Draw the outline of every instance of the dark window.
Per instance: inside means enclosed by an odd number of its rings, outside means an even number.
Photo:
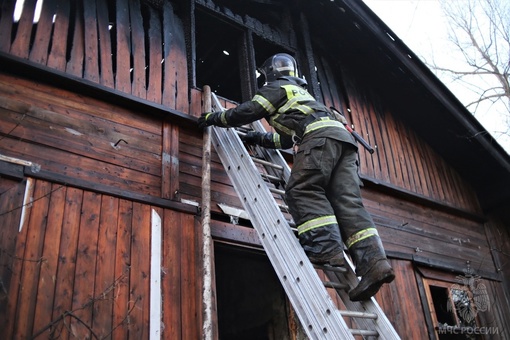
[[[237,247],[215,244],[215,265],[219,337],[224,340],[236,339],[251,340],[280,339],[289,338],[288,313],[288,306],[284,291],[267,257],[260,251],[254,251]]]
[[[425,279],[425,283],[429,290],[428,301],[437,338],[441,340],[464,339],[474,340],[481,339],[480,334],[480,328],[477,323],[477,314],[485,309],[484,305],[487,301],[486,292],[484,296],[478,295],[484,299],[481,300],[477,297],[475,301],[472,289],[476,290],[475,286],[440,281]]]
[[[240,70],[239,66],[240,60],[239,54],[242,37],[242,31],[228,24],[223,22],[208,14],[201,11],[196,11],[196,83],[197,87],[201,88],[205,85],[209,85],[212,91],[226,98],[240,102],[242,97],[241,88]]]

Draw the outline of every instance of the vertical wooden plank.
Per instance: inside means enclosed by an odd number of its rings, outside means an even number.
[[[381,112],[381,114],[377,115],[378,121],[379,134],[381,138],[379,139],[378,150],[379,160],[381,164],[381,168],[383,176],[383,180],[390,183],[394,172],[392,160],[393,156],[391,148],[391,142],[389,141],[388,132],[387,134],[388,127],[386,121],[389,113],[385,112]]]
[[[405,152],[405,146],[403,141],[404,139],[404,134],[405,130],[401,124],[397,120],[393,119],[395,132],[394,137],[395,148],[400,151],[398,156],[399,156],[400,169],[399,173],[401,177],[402,188],[409,190],[411,190],[410,180],[408,170],[410,167],[408,158]]]
[[[374,121],[376,121],[375,115],[377,115],[374,105],[367,105],[365,109],[366,113],[364,115],[364,130],[362,137],[375,149],[375,154],[371,154],[363,148],[363,151],[367,158],[367,166],[371,169],[367,170],[372,174],[372,177],[376,178],[375,173],[380,168],[377,145],[378,141],[375,127],[374,126]]]
[[[174,68],[177,75],[176,90],[176,102],[175,107],[177,111],[188,113],[190,104],[188,80],[188,72],[187,51],[184,33],[184,28],[181,20],[177,15],[176,17],[174,35],[173,39],[175,47],[172,51],[170,59],[176,64]]]
[[[150,237],[150,220],[151,206],[138,203],[133,203],[133,219],[132,232],[130,286],[130,302],[136,305],[132,310],[130,314],[130,320],[129,339],[147,339],[149,328],[149,271]]]
[[[35,305],[40,268],[42,261],[41,257],[43,242],[46,226],[46,216],[48,215],[49,195],[51,191],[51,184],[44,181],[37,181],[34,192],[34,198],[28,225],[24,256],[19,260],[23,262],[23,268],[20,283],[20,292],[18,298],[17,323],[17,328],[14,337],[20,339],[29,338],[32,333],[34,318]]]
[[[56,11],[56,15],[53,32],[51,48],[48,58],[47,65],[50,67],[60,71],[65,71],[66,63],[67,42],[69,22],[70,6],[70,2],[65,0],[58,0]]]
[[[429,190],[432,198],[439,198],[438,192],[437,181],[437,175],[434,170],[435,166],[431,158],[431,151],[428,144],[422,142],[420,146],[421,146],[422,150],[422,154],[425,164],[426,169],[425,170],[428,175],[429,180],[428,184],[430,185]]]
[[[23,203],[23,197],[25,189],[25,182],[19,182],[14,180],[10,180],[6,178],[0,178],[1,187],[0,202],[0,281],[0,329],[5,330],[7,326],[6,324],[7,316],[7,302],[9,297],[8,293],[10,289],[11,284],[17,284],[17,281],[11,281],[13,272],[14,256],[16,248],[16,243],[18,235],[18,229]]]
[[[72,44],[70,56],[66,68],[66,72],[72,75],[82,78],[83,76],[84,50],[84,29],[83,16],[82,1],[76,1],[74,8],[72,5],[71,9],[75,8],[74,9],[74,31],[72,40],[71,44]],[[70,15],[73,15],[72,10]]]
[[[35,11],[35,7],[37,0],[26,0],[24,3],[22,12],[21,17],[19,21],[16,36],[11,46],[10,53],[21,58],[28,58],[29,54],[30,45],[30,41],[32,33],[34,15]]]
[[[129,315],[132,309],[137,307],[136,301],[130,301],[130,297],[129,290],[130,286],[129,273],[131,266],[131,243],[133,212],[133,203],[129,201],[121,199],[119,203],[117,230],[116,236],[114,273],[118,283],[115,287],[114,292],[115,298],[113,302],[113,323],[116,327],[112,335],[112,339],[117,340],[123,340],[128,339],[128,335]]]
[[[107,1],[100,0],[96,0],[99,41],[100,75],[100,84],[112,88],[114,87],[113,73],[112,52],[111,39],[109,26],[110,24],[109,20],[108,3]]]
[[[169,210],[165,210],[163,221],[163,268],[162,293],[164,297],[163,306],[163,324],[165,325],[162,336],[166,339],[184,339],[181,335],[183,326],[182,322],[181,305],[181,284],[180,279],[182,262],[181,258],[183,255],[181,251],[181,214],[175,211]]]
[[[131,93],[131,75],[130,71],[131,67],[131,59],[130,30],[129,13],[128,0],[116,0],[116,36],[117,40],[116,63],[116,74],[115,85],[116,89],[127,93]]]
[[[83,194],[82,190],[74,188],[67,188],[66,201],[62,226],[57,274],[55,280],[56,284],[54,305],[52,315],[52,319],[55,323],[50,332],[50,337],[55,337],[60,336],[66,339],[69,334],[68,329],[65,325],[70,321],[67,312],[71,310],[72,306],[73,290],[75,278],[76,261],[80,219]]]
[[[150,25],[148,34],[149,42],[148,40],[149,61],[149,65],[147,97],[148,100],[161,104],[162,94],[162,64],[161,62],[163,58],[162,49],[161,22],[159,14],[155,9],[148,5],[150,18]]]
[[[373,126],[373,122],[375,113],[374,108],[371,104],[363,106],[363,111],[360,123],[361,124],[359,133],[370,145],[374,146],[374,150],[376,150],[375,145]],[[362,145],[358,145],[360,152],[366,160],[367,172],[372,174],[374,177],[376,165],[378,166],[377,160],[377,156],[368,152]]]
[[[98,48],[99,50],[98,41],[97,20],[96,1],[83,1],[83,19],[84,41],[84,67],[83,78],[95,82],[99,82],[99,55]]]
[[[396,134],[396,125],[394,119],[389,112],[386,115],[385,123],[387,128],[386,131],[388,136],[388,140],[389,144],[387,146],[390,155],[390,159],[387,160],[391,170],[390,174],[391,178],[391,183],[397,186],[402,188],[404,184],[402,177],[402,161],[403,163],[402,155],[399,148],[400,146]]]
[[[191,99],[190,110],[190,114],[196,117],[199,117],[204,110],[202,104],[202,96],[203,98],[202,92],[196,89],[191,89]]]
[[[440,175],[439,166],[440,159],[436,158],[438,157],[435,151],[427,144],[427,155],[429,159],[429,170],[433,175],[432,177],[433,181],[432,181],[435,193],[434,198],[444,201],[445,199],[444,194],[442,188],[442,179]]]
[[[24,264],[22,260],[25,254],[28,234],[29,216],[31,215],[34,185],[35,180],[31,179],[28,179],[26,185],[24,196],[21,216],[19,226],[19,232],[16,245],[15,254],[11,254],[13,257],[12,274],[10,287],[7,300],[7,308],[5,324],[7,325],[4,331],[5,338],[9,339],[13,338],[16,331],[18,311],[19,296],[21,288],[22,288],[20,283]]]
[[[413,151],[411,142],[409,136],[410,132],[408,128],[407,128],[400,122],[399,122],[401,142],[402,143],[403,153],[405,154],[407,171],[408,177],[408,181],[410,190],[414,192],[418,192],[417,175],[417,169],[415,160],[413,156]]]
[[[181,302],[182,320],[183,325],[182,334],[182,339],[200,339],[201,326],[198,322],[198,313],[201,313],[202,308],[199,304],[197,292],[197,284],[199,284],[200,277],[197,272],[198,262],[196,244],[196,232],[194,226],[194,216],[185,214],[182,214],[180,228],[182,228],[181,239],[181,249],[183,257],[181,259],[181,290],[182,298]]]
[[[444,170],[445,177],[447,178],[448,187],[450,192],[449,195],[449,200],[455,205],[463,207],[474,212],[478,211],[471,205],[471,201],[469,195],[465,194],[470,190],[466,188],[459,187],[457,180],[457,173],[445,161]]]
[[[132,95],[145,99],[147,95],[146,88],[146,61],[145,57],[146,53],[145,48],[145,37],[143,24],[143,20],[141,15],[140,0],[129,0],[129,5],[131,28],[132,60],[133,58],[132,85]]]
[[[114,290],[121,283],[115,279],[115,258],[112,254],[115,248],[119,217],[119,199],[109,196],[103,195],[101,201],[101,207],[98,242],[97,263],[95,274],[95,290],[94,297],[101,297],[101,301],[94,305],[93,318],[94,333],[101,339],[107,338],[114,326],[112,317],[113,309],[113,302],[115,299]]]
[[[419,190],[417,187],[417,192],[427,196],[429,195],[428,174],[425,170],[421,149],[419,145],[421,141],[416,134],[412,132],[409,137],[410,137],[410,141],[413,150],[412,154],[415,161],[417,167],[417,171],[416,175],[419,181]]]
[[[40,278],[37,290],[37,299],[33,332],[35,339],[37,335],[41,334],[43,338],[50,338],[50,327],[52,316],[50,311],[53,309],[53,302],[55,294],[55,281],[57,274],[58,259],[65,203],[66,191],[66,187],[58,184],[53,184],[50,199],[51,203],[49,207],[47,224],[42,257],[44,260],[41,265]]]
[[[53,17],[55,13],[56,5],[56,0],[45,0],[42,5],[40,16],[39,20],[37,24],[37,28],[32,48],[30,52],[29,59],[34,62],[39,63],[46,65],[47,60],[48,56],[48,49],[51,35],[47,33],[52,31],[53,21]]]
[[[0,22],[0,51],[5,52],[9,52],[11,45],[11,36],[13,21],[13,15],[15,7],[16,0],[3,0],[1,5]]]
[[[92,320],[93,300],[103,298],[94,296],[94,277],[96,265],[96,256],[98,249],[98,237],[100,206],[100,195],[96,193],[85,191],[83,197],[80,220],[79,225],[75,225],[74,228],[79,228],[74,279],[72,306],[72,311],[75,316],[65,323],[69,325],[72,336],[81,339],[91,338],[90,326],[92,328]],[[100,304],[102,301],[98,300],[96,303]]]
[[[349,99],[352,119],[349,123],[350,123],[354,126],[353,129],[361,135],[365,134],[364,133],[363,128],[365,125],[364,120],[364,116],[369,115],[371,108],[370,106],[366,107],[359,105],[357,97]],[[362,172],[363,173],[369,176],[376,176],[373,170],[374,168],[374,164],[373,159],[369,159],[369,154],[361,150],[362,146],[358,144],[359,152],[359,166]],[[377,156],[382,156],[378,153],[376,153]]]
[[[178,17],[175,16],[170,2],[165,2],[163,6],[163,23],[164,63],[163,105],[185,112],[189,111],[188,89],[187,76],[187,68],[186,53],[184,35],[184,30]],[[178,91],[178,88],[183,89],[187,91]]]
[[[455,195],[455,191],[454,191],[452,186],[450,173],[447,170],[449,166],[443,158],[438,158],[438,165],[440,173],[441,181],[442,185],[441,186],[441,190],[443,193],[446,202],[459,207],[466,207],[464,195]]]
[[[382,179],[381,174],[387,173],[382,169],[386,170],[385,164],[383,160],[383,150],[380,149],[380,145],[382,144],[382,137],[380,133],[379,122],[379,118],[378,118],[380,114],[374,105],[369,105],[370,115],[370,119],[371,137],[370,142],[373,147],[375,151],[371,158],[373,166],[372,173],[374,178]]]
[[[179,128],[176,124],[172,124],[165,120],[163,124],[162,171],[162,197],[169,199],[179,199]]]

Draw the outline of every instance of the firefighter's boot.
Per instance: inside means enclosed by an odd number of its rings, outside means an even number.
[[[349,292],[349,297],[351,301],[363,301],[368,300],[377,293],[383,284],[392,282],[396,276],[387,259],[379,236],[376,234],[351,244],[349,251],[356,267],[356,275],[361,276],[361,280],[357,286]]]

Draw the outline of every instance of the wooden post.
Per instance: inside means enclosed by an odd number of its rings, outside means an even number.
[[[203,258],[203,338],[205,340],[214,340],[218,338],[217,327],[213,322],[217,319],[213,313],[215,310],[214,302],[215,302],[213,286],[214,284],[213,279],[214,275],[213,264],[213,248],[210,224],[210,214],[211,194],[210,183],[211,139],[211,127],[207,127],[204,131],[203,136],[202,180],[202,208],[201,212],[202,222]],[[211,88],[207,85],[203,87],[203,95],[204,109],[206,112],[211,110]]]

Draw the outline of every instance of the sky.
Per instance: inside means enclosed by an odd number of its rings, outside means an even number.
[[[439,66],[452,68],[465,62],[460,53],[456,53],[452,44],[448,38],[448,25],[440,6],[438,0],[362,0],[420,59],[430,63],[434,61]],[[507,126],[495,107],[486,106],[479,110],[475,116],[484,127],[490,133],[497,139],[499,144],[510,154],[510,136],[501,137],[502,126]],[[449,79],[438,75],[438,77],[457,97],[465,105],[473,100],[473,95],[458,83],[454,83]]]

